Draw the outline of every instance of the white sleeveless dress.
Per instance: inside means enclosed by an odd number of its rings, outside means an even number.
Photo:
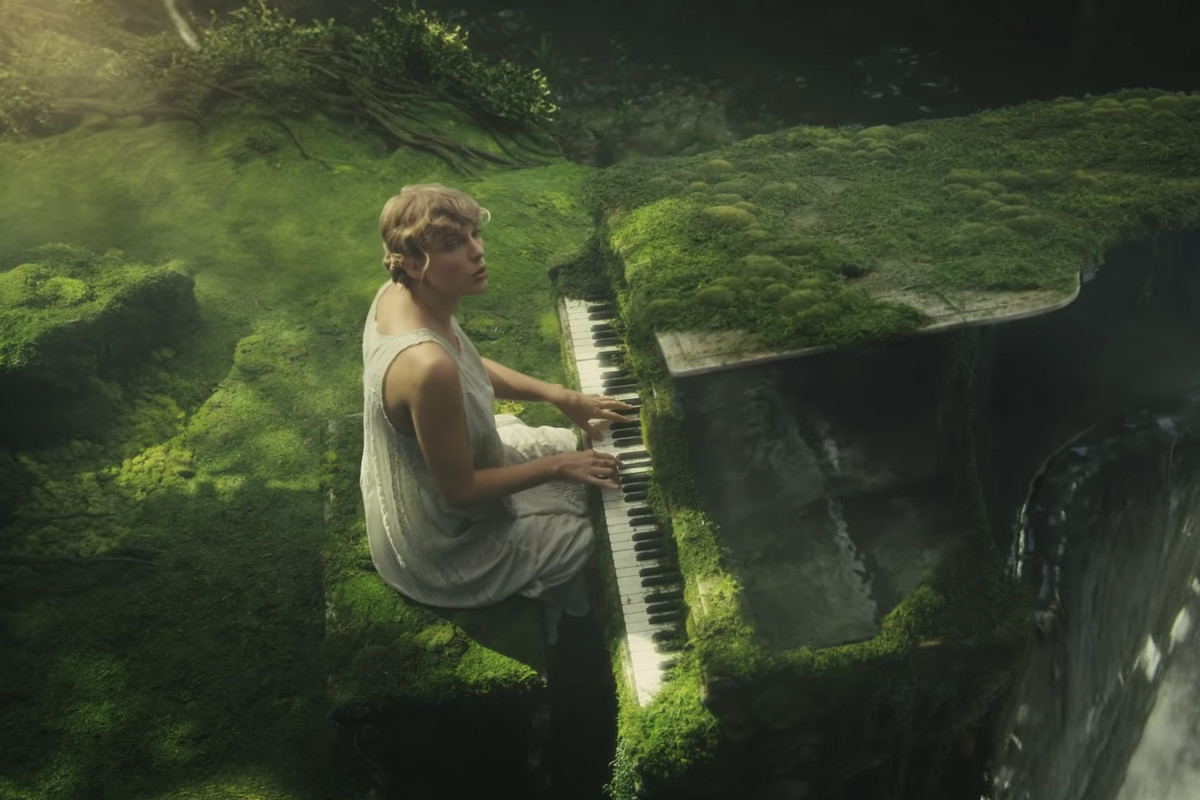
[[[493,416],[494,391],[479,354],[455,319],[452,325],[462,351],[428,328],[391,336],[380,335],[374,322],[379,298],[390,283],[383,284],[371,305],[363,332],[364,442],[360,479],[370,550],[376,570],[389,585],[416,602],[445,607],[478,607],[493,604],[515,594],[543,598],[567,613],[585,614],[588,606],[581,572],[591,552],[592,532],[584,486],[556,480],[474,508],[451,508],[436,487],[415,437],[396,431],[384,413],[381,382],[388,367],[400,351],[429,340],[442,346],[458,366],[469,442],[476,468],[496,467],[577,447],[572,430],[546,426],[533,429],[511,415]]]

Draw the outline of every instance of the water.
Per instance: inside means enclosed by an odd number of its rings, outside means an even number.
[[[1200,642],[1194,622],[1200,618],[1200,415],[1195,406],[1177,415],[1142,413],[1078,438],[1051,459],[1029,498],[1018,543],[1017,573],[1040,596],[1037,616],[1041,631],[997,726],[999,757],[994,767],[988,800],[1184,800],[1200,796],[1200,734],[1194,710],[1200,683]]]

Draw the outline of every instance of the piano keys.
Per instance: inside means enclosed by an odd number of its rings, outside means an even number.
[[[629,423],[612,423],[591,446],[599,451],[615,454],[621,462],[620,491],[602,493],[607,542],[612,555],[628,657],[626,671],[641,706],[648,704],[660,688],[665,671],[673,664],[673,654],[683,646],[686,609],[683,599],[683,579],[674,555],[669,529],[658,520],[646,500],[653,473],[652,461],[642,439],[636,376],[625,368],[620,334],[612,326],[616,311],[610,302],[595,300],[563,300],[561,317],[566,337],[571,346],[582,392],[611,396],[634,406]]]

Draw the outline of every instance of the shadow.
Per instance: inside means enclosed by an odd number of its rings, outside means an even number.
[[[109,563],[59,569],[32,579],[0,585],[4,653],[0,673],[6,722],[0,754],[0,771],[11,785],[33,794],[81,797],[110,796],[118,785],[123,798],[151,798],[231,781],[251,792],[305,796],[317,789],[353,793],[367,785],[344,765],[325,726],[324,673],[320,659],[323,619],[319,550],[322,542],[321,504],[316,492],[284,491],[251,479],[232,492],[201,482],[155,491],[143,502],[136,537],[159,550],[154,567]]]

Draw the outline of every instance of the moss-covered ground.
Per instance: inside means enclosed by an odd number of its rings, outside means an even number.
[[[330,422],[354,426],[360,408],[361,328],[370,297],[383,280],[376,224],[381,203],[405,183],[438,180],[471,191],[494,215],[485,240],[494,283],[488,293],[461,309],[463,324],[485,354],[546,379],[563,381],[556,320],[545,268],[552,256],[581,244],[591,225],[580,200],[584,169],[563,163],[519,171],[489,170],[466,182],[431,157],[385,146],[314,118],[293,123],[309,147],[335,166],[303,159],[282,130],[249,112],[229,109],[202,131],[190,123],[83,127],[53,138],[0,144],[0,267],[27,263],[31,249],[55,241],[97,252],[121,250],[125,261],[152,266],[172,263],[194,278],[200,328],[183,342],[131,361],[121,380],[100,381],[120,410],[104,433],[22,451],[4,469],[25,487],[1,536],[5,561],[0,567],[0,704],[0,796],[8,798],[295,798],[360,796],[367,779],[334,751],[327,720],[330,700],[325,663],[327,565],[332,549],[324,514],[334,462],[355,454],[329,450]],[[459,641],[454,629],[422,624],[427,649]],[[524,415],[534,423],[563,421],[532,407]],[[131,560],[71,560],[109,555]]]

